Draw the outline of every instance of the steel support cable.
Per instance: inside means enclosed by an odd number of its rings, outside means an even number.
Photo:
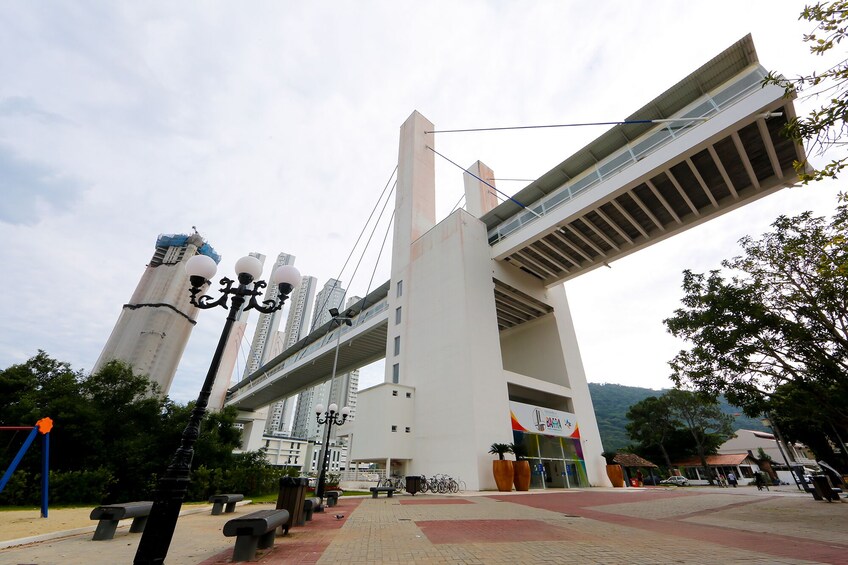
[[[351,276],[351,283],[356,275],[371,241],[381,218],[382,218],[386,208],[397,185],[397,181],[396,181],[384,203],[377,220],[374,225],[357,263]],[[346,290],[342,297],[342,303],[347,293],[347,290]],[[366,297],[369,290],[370,292],[370,282],[365,295]],[[351,287],[349,283],[348,288]]]
[[[389,220],[385,234],[376,260],[372,272],[367,289],[362,299],[362,302],[360,306],[360,313],[365,307],[365,301],[370,290],[380,260],[390,231],[393,224],[393,219],[395,215],[395,210],[393,210]]]
[[[515,199],[499,190],[493,185],[482,178],[469,171],[447,157],[443,155],[427,144],[426,148],[430,150],[435,154],[441,157],[458,168],[485,184],[497,192],[533,214],[538,218],[542,216]]]
[[[464,192],[460,197],[459,199],[449,213],[449,215],[455,211],[459,206],[462,201],[465,197],[465,196]]]
[[[633,120],[609,121],[557,124],[518,126],[456,129],[425,131],[424,134],[474,132],[515,130],[536,129],[593,126],[612,125],[649,124],[701,121],[706,121],[710,117],[698,117],[696,118],[679,118],[657,119]]]
[[[360,240],[365,231],[384,194],[391,184],[392,179],[398,170],[398,166],[396,165],[391,174],[384,188],[374,206],[371,213],[363,226],[362,230],[353,246],[349,255],[341,269],[333,288],[337,285]],[[309,332],[310,334],[315,328],[315,324],[319,316],[316,313],[313,317]],[[326,306],[330,293],[328,293],[323,304],[319,306],[316,312],[320,313]]]

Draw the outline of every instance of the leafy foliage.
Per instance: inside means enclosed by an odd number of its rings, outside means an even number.
[[[57,481],[51,488],[51,501],[56,502],[106,502],[149,498],[156,477],[164,472],[177,446],[193,405],[180,406],[160,396],[156,386],[143,375],[135,375],[129,365],[116,361],[107,364],[97,374],[85,375],[41,351],[26,362],[0,371],[0,425],[14,426],[31,425],[44,416],[50,416],[54,422],[51,438],[51,481]],[[242,484],[239,493],[272,481],[275,475],[269,472],[261,454],[233,454],[233,449],[240,446],[240,433],[235,427],[236,408],[227,408],[219,412],[207,414],[202,422],[200,435],[195,445],[194,470],[192,493],[205,499],[210,488],[235,488],[236,477]],[[15,475],[19,475],[18,488],[37,494],[40,457],[27,455]],[[218,478],[204,479],[206,471],[199,470],[206,469]],[[10,460],[19,446],[11,446]],[[8,502],[12,496],[0,500]]]
[[[504,455],[510,452],[510,445],[505,443],[493,443],[490,447],[489,453],[498,455],[500,460],[504,460]]]
[[[681,459],[694,455],[699,456],[706,468],[705,456],[716,452],[717,448],[732,435],[733,417],[723,411],[721,405],[713,399],[687,391],[672,389],[657,397],[649,397],[633,405],[627,412],[627,416],[630,421],[626,427],[630,436],[637,443],[632,450],[650,460],[653,456],[660,454],[667,468],[671,468],[673,460]]]
[[[665,323],[672,334],[691,342],[692,348],[679,353],[671,363],[674,381],[713,396],[720,394],[752,416],[781,409],[781,414],[800,413],[799,406],[808,406],[808,414],[842,432],[848,431],[848,258],[848,210],[843,204],[829,223],[807,212],[792,218],[782,216],[772,224],[773,230],[756,240],[748,236],[740,241],[744,254],[722,263],[722,267],[736,274],[728,280],[715,270],[708,275],[684,272],[684,304]]]
[[[658,397],[666,391],[615,384],[588,383],[589,388],[604,449],[614,452],[621,451],[634,452],[658,464],[666,462],[659,447],[651,448],[633,445],[627,430],[628,423],[627,412],[635,404],[649,397]],[[718,400],[723,413],[733,416],[735,429],[768,430],[758,418],[751,418],[742,413],[739,407],[732,405],[721,395]],[[691,450],[691,442],[687,437],[677,440],[673,435],[668,445],[680,445],[680,449],[671,450],[670,453],[679,453],[671,458],[694,456]]]
[[[783,88],[788,96],[800,93],[825,99],[824,103],[805,116],[792,118],[783,131],[789,138],[798,142],[811,141],[810,149],[820,154],[840,146],[846,134],[845,118],[848,113],[848,92],[845,87],[848,80],[848,59],[841,58],[838,62],[819,71],[793,78],[786,78],[772,71],[766,78],[764,83],[777,85]],[[808,44],[811,53],[818,56],[826,56],[836,49],[845,37],[848,24],[848,0],[839,0],[831,2],[820,2],[811,6],[806,6],[799,18],[815,24],[814,29],[802,38]],[[832,160],[821,170],[813,170],[807,163],[795,162],[795,168],[804,183],[827,178],[835,178],[848,164],[848,157],[843,156]]]

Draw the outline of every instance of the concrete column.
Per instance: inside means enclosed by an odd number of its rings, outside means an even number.
[[[240,412],[237,421],[243,424],[242,437],[242,451],[254,451],[262,447],[262,439],[267,418],[267,406],[265,408],[251,412]]]
[[[582,446],[587,475],[591,484],[595,486],[611,486],[606,470],[606,463],[601,454],[603,449],[576,335],[565,291],[564,285],[558,285],[547,290],[555,309],[554,314],[559,337],[561,343],[569,386],[571,390],[574,412],[578,419]]]
[[[434,125],[415,110],[401,127],[400,134],[392,257],[391,286],[388,297],[390,312],[395,312],[397,308],[406,309],[409,295],[409,269],[411,261],[411,245],[435,226],[435,169],[434,154],[427,146],[434,147],[434,135],[424,133],[434,129]],[[407,378],[403,369],[405,345],[407,340],[405,321],[396,325],[390,322],[387,336],[385,382],[392,382],[394,365],[400,365],[399,383],[404,383]],[[395,338],[399,338],[400,353],[395,355]],[[402,285],[406,285],[405,293]]]
[[[220,411],[224,404],[226,393],[229,387],[237,359],[240,344],[244,336],[246,328],[246,321],[236,321],[233,326],[222,356],[220,366],[213,385],[208,402],[208,409],[212,412],[216,412]],[[267,415],[267,408],[265,412]]]
[[[467,169],[463,176],[465,192],[466,206],[467,212],[478,219],[488,212],[496,207],[498,203],[495,189],[491,187],[495,185],[493,170],[481,162],[477,161]]]

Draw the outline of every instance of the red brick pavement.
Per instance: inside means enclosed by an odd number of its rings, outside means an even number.
[[[363,499],[341,498],[337,506],[332,508],[326,508],[325,513],[313,513],[313,519],[304,526],[291,528],[288,535],[277,537],[278,542],[273,547],[266,550],[258,550],[256,560],[252,562],[269,565],[283,565],[316,563],[333,540],[346,521],[359,505]],[[233,548],[217,555],[198,564],[199,565],[222,565],[231,563]]]
[[[831,543],[769,533],[750,532],[741,530],[686,522],[687,517],[706,514],[711,511],[700,511],[670,519],[647,519],[600,511],[593,508],[609,504],[619,504],[626,502],[637,502],[669,497],[695,496],[699,494],[669,491],[661,493],[649,491],[631,492],[625,502],[617,493],[594,492],[564,493],[552,493],[544,496],[532,495],[489,496],[494,499],[577,516],[638,529],[752,551],[778,558],[788,558],[840,565],[848,564],[848,538],[845,544]],[[736,507],[763,500],[761,499],[732,505]],[[721,511],[729,507],[724,505],[716,511]]]

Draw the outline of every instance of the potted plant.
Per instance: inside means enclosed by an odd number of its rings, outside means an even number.
[[[530,464],[526,459],[528,452],[526,445],[523,442],[510,444],[510,450],[515,456],[513,481],[516,491],[529,491],[531,476]]]
[[[603,452],[602,455],[605,459],[607,464],[606,469],[607,475],[611,482],[613,487],[625,487],[623,470],[620,464],[615,463],[616,452]]]
[[[493,461],[493,473],[497,487],[500,492],[511,492],[514,478],[513,461],[504,459],[504,455],[510,451],[510,446],[505,443],[493,443],[490,448],[489,453],[498,455],[498,459]]]

